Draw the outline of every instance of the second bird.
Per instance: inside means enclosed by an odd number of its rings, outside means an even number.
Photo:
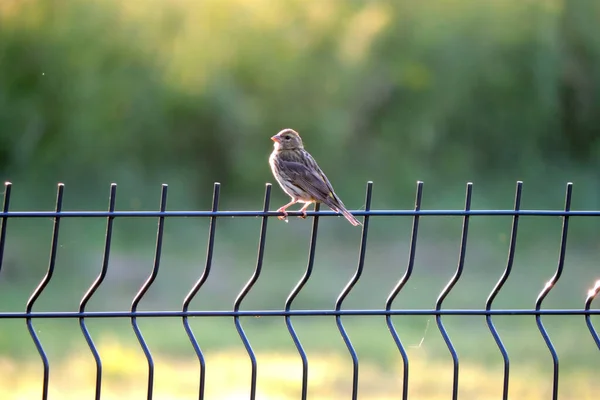
[[[292,205],[300,202],[305,204],[300,210],[305,218],[307,208],[313,203],[323,203],[336,212],[341,212],[353,226],[362,225],[345,207],[341,200],[334,191],[328,179],[310,154],[304,148],[302,140],[297,132],[291,129],[284,129],[271,138],[274,142],[274,149],[269,159],[270,166],[274,176],[283,190],[291,197],[291,201],[277,210],[285,215],[277,218],[284,219],[287,215],[286,209]]]

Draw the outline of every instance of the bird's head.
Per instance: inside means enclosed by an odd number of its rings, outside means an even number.
[[[302,140],[297,132],[292,129],[285,129],[270,138],[275,142],[273,147],[277,150],[285,150],[302,149],[303,145]]]

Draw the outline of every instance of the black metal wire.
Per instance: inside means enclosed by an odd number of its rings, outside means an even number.
[[[464,266],[466,251],[468,233],[469,219],[469,215],[464,215],[463,222],[459,255],[459,259],[457,269],[454,275],[443,290],[439,296],[436,303],[436,310],[440,310],[443,302],[461,276]],[[458,398],[458,384],[459,362],[458,355],[442,322],[441,315],[437,315],[436,320],[438,327],[452,357],[453,363],[453,374],[452,399],[455,400]],[[472,189],[472,183],[468,182],[467,186],[465,202],[465,211],[469,211],[471,207]]]
[[[311,275],[314,263],[319,219],[318,215],[314,215],[310,240],[308,261],[306,271],[294,288],[286,300],[284,307],[285,311],[290,311],[292,303],[307,282]],[[298,336],[293,327],[290,315],[286,315],[285,318],[286,325],[301,358],[302,366],[301,400],[307,400],[308,380],[308,361],[306,353],[302,346]],[[320,208],[320,204],[316,202],[315,209],[318,212]]]
[[[209,234],[206,259],[204,269],[200,277],[186,296],[184,300],[182,310],[184,313],[188,311],[189,305],[192,300],[206,281],[210,273],[213,255],[216,226],[216,221],[217,217],[214,216],[210,219]],[[189,324],[187,315],[183,315],[183,322],[184,328],[191,342],[200,364],[199,387],[199,399],[204,399],[205,383],[205,375],[206,371],[205,358],[197,340]],[[215,182],[213,192],[212,211],[217,211],[219,202],[220,190],[220,183]]]
[[[108,211],[62,211],[64,185],[58,184],[55,210],[39,212],[9,211],[12,185],[6,181],[0,218],[0,272],[3,264],[8,220],[12,218],[53,218],[54,222],[48,270],[29,298],[24,312],[0,312],[0,319],[25,319],[28,330],[43,363],[42,399],[48,399],[50,365],[46,352],[34,328],[33,319],[78,319],[82,333],[94,358],[96,367],[95,400],[101,400],[103,366],[100,355],[86,324],[86,318],[129,318],[148,365],[147,399],[153,398],[154,364],[151,352],[138,325],[138,318],[182,318],[182,323],[200,364],[198,399],[205,399],[206,364],[205,357],[189,323],[189,317],[233,317],[235,326],[249,356],[251,364],[250,399],[256,399],[258,363],[249,339],[242,327],[240,317],[283,316],[302,363],[301,399],[307,399],[309,366],[307,354],[292,323],[292,317],[313,316],[335,318],[338,329],[352,360],[352,399],[358,399],[359,358],[342,321],[342,316],[385,316],[387,326],[402,358],[403,368],[402,400],[408,399],[409,359],[391,316],[435,316],[438,327],[453,360],[452,399],[458,399],[459,357],[441,318],[448,315],[485,316],[488,327],[502,356],[504,367],[502,399],[508,399],[510,363],[508,352],[493,322],[493,316],[503,315],[535,317],[537,325],[553,360],[552,399],[558,399],[559,360],[556,350],[542,321],[542,316],[557,315],[582,315],[594,342],[600,351],[600,337],[590,317],[600,315],[600,308],[592,309],[592,304],[600,291],[600,279],[588,293],[582,309],[542,309],[543,301],[561,277],[565,261],[569,218],[574,217],[600,217],[600,210],[588,211],[571,211],[572,183],[567,184],[564,210],[521,210],[522,182],[517,182],[513,210],[471,210],[472,184],[467,185],[464,210],[421,210],[423,182],[417,182],[414,210],[371,210],[372,182],[367,183],[365,210],[351,212],[357,216],[364,216],[364,221],[356,271],[338,296],[334,309],[292,309],[293,303],[311,277],[314,265],[320,217],[340,215],[332,211],[321,211],[318,205],[306,214],[313,217],[306,270],[287,298],[283,309],[269,310],[240,310],[241,304],[259,279],[264,259],[268,218],[282,213],[269,211],[271,184],[266,184],[263,211],[219,211],[220,184],[215,182],[211,211],[166,211],[167,185],[162,185],[160,211],[115,211],[116,197],[116,184],[111,184]],[[99,273],[81,300],[78,311],[60,311],[40,312],[32,310],[52,278],[56,263],[60,222],[62,218],[102,217],[107,219],[102,265]],[[163,241],[164,221],[165,217],[197,217],[210,219],[206,259],[203,271],[184,299],[181,311],[138,311],[138,305],[158,276]],[[135,296],[129,311],[86,311],[87,305],[103,282],[108,271],[114,219],[120,217],[158,217],[158,224],[154,263],[150,275]],[[212,267],[217,217],[262,217],[256,265],[253,273],[234,300],[233,311],[197,311],[189,309],[191,302],[208,279]],[[521,216],[562,217],[563,221],[557,270],[537,297],[534,309],[493,309],[493,304],[512,272],[515,255],[519,220]],[[463,220],[458,265],[455,273],[440,294],[433,309],[392,309],[393,303],[412,275],[415,262],[420,216],[461,216]],[[387,216],[411,216],[413,219],[407,268],[388,296],[384,309],[364,309],[342,310],[342,304],[361,277],[365,260],[370,217],[382,217]],[[512,216],[512,225],[506,265],[501,276],[487,298],[484,309],[442,309],[443,302],[460,278],[464,268],[470,216]],[[301,212],[290,212],[289,216],[301,216]]]
[[[588,293],[585,303],[585,310],[589,311],[592,303],[600,291],[600,279],[595,284],[595,285]],[[591,335],[599,350],[600,350],[600,337],[591,320],[590,315],[585,315],[585,320]]]
[[[87,304],[104,279],[108,270],[110,250],[111,246],[114,217],[108,217],[106,230],[105,241],[101,271],[90,287],[84,295],[80,303],[79,312],[84,313]],[[101,396],[102,367],[101,358],[85,323],[84,317],[79,317],[80,327],[94,358],[96,366],[96,374],[95,399],[100,400]],[[116,191],[117,185],[113,183],[110,188],[109,203],[109,211],[114,211],[116,199]]]
[[[554,286],[558,281],[561,276],[564,266],[566,251],[568,228],[569,218],[567,214],[563,219],[558,264],[556,272],[541,291],[535,303],[535,309],[540,311],[543,301]],[[552,399],[556,400],[558,396],[559,360],[556,350],[550,339],[549,335],[542,322],[540,314],[536,315],[536,322],[550,352],[553,360],[553,374]],[[570,211],[571,206],[572,188],[572,183],[568,183],[566,188],[565,203],[565,211]]]
[[[405,272],[391,292],[386,301],[385,307],[386,311],[390,311],[394,300],[408,281],[412,274],[416,255],[416,250],[419,222],[419,215],[414,215],[413,219],[407,268]],[[386,315],[386,322],[389,330],[401,355],[403,363],[403,375],[402,398],[404,400],[408,399],[409,367],[409,363],[408,356],[392,321],[391,315]],[[423,186],[423,182],[418,181],[415,199],[415,211],[420,211],[421,207]]]
[[[282,310],[221,310],[189,311],[185,312],[181,311],[100,311],[94,312],[87,311],[83,313],[63,311],[45,312],[0,312],[0,318],[9,319],[22,319],[26,318],[39,319],[99,318],[170,317],[242,317],[295,316],[317,316],[321,317],[342,316],[460,316],[485,316],[489,315],[520,316],[552,315],[556,316],[593,315],[600,315],[600,309],[583,309],[501,309],[497,310],[473,309],[394,309],[387,311],[383,309],[350,309],[346,310],[324,309],[292,310],[288,311]]]
[[[8,217],[4,215],[0,221],[0,271],[1,273],[3,263],[6,234]],[[5,187],[3,199],[3,213],[5,214],[8,212],[10,203],[10,199],[12,184],[9,182],[5,182]]]
[[[131,312],[136,312],[139,303],[150,287],[156,278],[158,274],[161,256],[164,227],[164,217],[160,217],[158,223],[154,262],[152,270],[150,275],[135,296],[132,302],[131,308]],[[153,396],[154,368],[154,362],[149,348],[137,323],[137,319],[134,315],[131,319],[132,326],[141,347],[147,360],[148,366],[147,399],[151,400]],[[166,208],[168,186],[163,183],[161,191],[160,211],[164,212]]]
[[[26,306],[26,313],[30,314],[35,303],[50,281],[52,277],[55,267],[58,244],[60,221],[60,216],[55,217],[51,242],[51,248],[48,269],[45,275],[28,300]],[[46,400],[48,397],[49,373],[49,364],[47,355],[39,338],[35,331],[31,318],[27,316],[26,321],[27,327],[42,360],[43,366],[43,377],[42,400]],[[64,184],[60,183],[58,185],[56,203],[55,208],[57,213],[61,211],[63,199]]]
[[[236,298],[234,304],[234,311],[239,311],[241,303],[259,278],[262,268],[266,238],[268,217],[264,215],[261,223],[260,236],[258,246],[258,252],[256,266],[254,271],[250,279],[242,289]],[[234,316],[234,323],[241,339],[248,353],[251,363],[251,380],[250,399],[253,400],[256,398],[257,367],[256,357],[253,351],[248,338],[242,327],[238,316]],[[269,208],[270,204],[271,184],[266,184],[263,211],[266,212]]]
[[[342,303],[359,279],[362,274],[366,253],[366,247],[369,223],[369,217],[367,214],[363,220],[362,234],[357,268],[353,276],[337,298],[335,305],[335,311],[341,310]],[[358,399],[358,376],[359,371],[358,356],[344,327],[341,320],[341,315],[336,315],[336,323],[343,339],[352,358],[353,366],[352,394],[351,396],[352,400]],[[365,207],[366,211],[370,211],[373,182],[369,181],[367,184]]]
[[[497,283],[492,290],[486,302],[485,309],[491,311],[492,304],[497,295],[507,280],[512,270],[515,252],[519,218],[518,214],[513,217],[508,254],[508,258],[505,270]],[[498,332],[493,323],[491,315],[486,315],[486,321],[500,351],[502,356],[504,365],[503,384],[503,400],[508,400],[509,376],[509,370],[510,364],[507,350],[500,337]],[[515,212],[520,209],[522,190],[522,182],[518,180],[517,184],[514,205]]]
[[[58,216],[64,218],[83,217],[87,218],[126,217],[167,217],[174,218],[197,217],[261,217],[267,216],[272,217],[280,216],[282,212],[272,211],[151,211],[116,211],[112,212],[104,211],[9,211],[0,213],[0,218],[6,217],[13,218],[53,218]],[[581,217],[600,217],[600,210],[582,210],[570,211],[548,210],[522,210],[518,211],[510,210],[424,210],[417,211],[411,210],[356,210],[351,212],[354,216],[362,216],[380,217],[389,216],[412,216],[416,215],[425,216],[511,216],[518,215],[523,216],[552,217],[574,216]],[[307,211],[306,216],[339,216],[339,213],[331,211]],[[287,211],[288,216],[305,216],[300,211]]]

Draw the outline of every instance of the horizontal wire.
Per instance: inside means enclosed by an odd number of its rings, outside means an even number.
[[[50,218],[59,217],[63,218],[76,217],[96,217],[100,218],[113,217],[239,217],[249,217],[280,216],[284,214],[276,211],[181,211],[101,211],[16,211],[0,212],[0,218]],[[553,216],[560,217],[565,216],[600,217],[600,210],[579,210],[575,211],[553,210],[462,210],[374,210],[368,211],[360,210],[350,211],[353,215],[358,216],[484,216]],[[307,211],[306,216],[340,216],[340,214],[332,211]],[[300,211],[288,211],[288,216],[304,216]]]
[[[542,315],[560,315],[564,316],[573,315],[600,315],[600,309],[545,309],[541,310],[529,309],[506,309],[502,310],[468,309],[444,309],[440,310],[430,309],[407,309],[401,310],[369,309],[343,310],[324,309],[320,310],[243,310],[235,311],[229,310],[185,311],[96,311],[78,312],[74,311],[40,312],[0,312],[0,318],[111,318],[122,317],[126,318],[135,317],[236,317],[289,316],[380,316],[411,315],[415,316],[446,315],[480,316],[493,315],[519,315],[523,316]]]

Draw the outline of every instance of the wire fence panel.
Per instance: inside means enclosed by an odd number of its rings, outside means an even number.
[[[181,318],[183,328],[199,364],[198,389],[197,398],[204,399],[206,395],[206,356],[190,324],[190,318],[231,318],[250,362],[249,390],[248,398],[257,399],[257,373],[260,363],[242,323],[242,317],[284,317],[284,322],[301,362],[301,374],[297,378],[300,385],[299,399],[308,399],[310,363],[300,335],[293,325],[292,318],[315,317],[332,318],[351,360],[351,399],[359,399],[360,363],[357,350],[344,323],[345,318],[353,316],[382,317],[402,364],[401,378],[402,386],[397,398],[408,399],[411,365],[406,347],[392,316],[434,316],[438,331],[451,357],[452,369],[451,399],[459,399],[460,360],[458,351],[443,321],[448,316],[484,316],[486,325],[502,360],[502,399],[509,399],[511,360],[508,349],[494,323],[495,316],[534,316],[539,334],[549,353],[552,365],[551,399],[559,399],[559,354],[543,321],[552,316],[581,316],[594,344],[600,351],[600,336],[591,318],[600,314],[600,309],[591,307],[600,290],[600,280],[589,290],[581,308],[543,308],[544,301],[564,273],[570,219],[600,217],[600,211],[571,210],[573,185],[567,183],[563,210],[522,210],[523,182],[517,182],[513,208],[509,210],[472,210],[473,184],[467,183],[463,210],[422,210],[423,182],[417,182],[414,208],[410,210],[371,210],[373,183],[367,182],[364,209],[352,212],[363,219],[356,268],[350,279],[341,291],[331,309],[293,309],[294,302],[312,278],[318,241],[320,219],[339,215],[331,211],[321,211],[318,204],[306,214],[312,218],[306,268],[286,299],[283,308],[275,310],[241,310],[242,305],[260,279],[264,261],[269,219],[283,215],[270,210],[271,184],[266,184],[262,211],[219,211],[220,183],[214,185],[211,210],[207,211],[167,211],[168,185],[162,185],[159,211],[116,211],[117,185],[111,184],[107,211],[63,211],[64,184],[58,185],[54,211],[10,211],[12,184],[6,182],[0,222],[0,272],[2,272],[8,226],[14,219],[41,218],[53,220],[48,266],[45,274],[27,301],[24,311],[0,311],[0,320],[24,320],[30,336],[40,356],[43,369],[41,399],[48,399],[51,362],[36,329],[36,323],[42,319],[77,319],[83,336],[95,363],[94,399],[102,399],[103,366],[102,358],[87,324],[90,319],[129,319],[134,333],[147,362],[146,398],[154,399],[155,361],[138,321],[147,318]],[[104,218],[106,222],[101,264],[98,274],[81,299],[77,311],[35,311],[36,305],[53,277],[56,268],[61,222],[67,218]],[[152,270],[134,297],[129,310],[101,311],[87,311],[87,305],[104,282],[109,270],[114,221],[120,218],[149,218],[158,220]],[[160,311],[137,310],[139,305],[157,279],[160,271],[166,219],[186,217],[209,219],[208,240],[203,269],[188,293],[184,295],[181,309]],[[189,305],[203,289],[212,271],[215,241],[219,219],[231,217],[259,217],[261,221],[254,270],[235,298],[231,310],[195,310]],[[556,270],[539,293],[533,308],[494,308],[494,302],[512,274],[520,220],[524,215],[562,219],[562,225]],[[432,309],[394,308],[394,303],[411,278],[415,269],[420,223],[423,216],[453,216],[463,218],[456,270],[438,296]],[[406,268],[380,308],[344,309],[343,305],[364,272],[371,217],[391,218],[400,216],[412,218]],[[460,280],[465,268],[465,258],[469,241],[469,228],[471,219],[483,216],[504,216],[512,219],[508,243],[508,254],[502,274],[487,297],[484,308],[457,309],[444,308],[444,302]],[[289,216],[301,216],[301,212],[289,212]]]

